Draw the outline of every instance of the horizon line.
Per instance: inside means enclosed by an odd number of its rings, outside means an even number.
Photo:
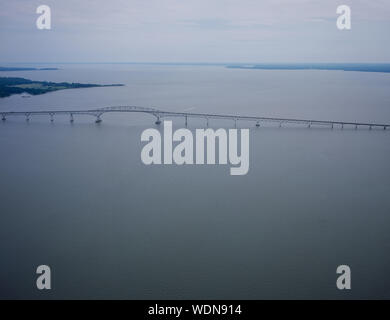
[[[45,61],[37,62],[11,62],[1,61],[0,64],[142,64],[175,65],[219,65],[242,64],[248,64],[252,65],[261,64],[372,64],[390,64],[390,61],[386,62],[328,62],[324,61],[320,62],[262,62],[193,62],[189,61],[183,62],[164,62],[142,61],[127,61],[113,62],[107,61],[89,62],[85,62],[79,61],[73,62],[67,61],[69,62],[43,62]]]

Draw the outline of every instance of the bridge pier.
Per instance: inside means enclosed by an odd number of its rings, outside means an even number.
[[[344,129],[344,123],[341,124],[341,129]]]
[[[160,125],[161,123],[160,117],[158,116],[155,117],[157,118],[155,122],[156,125]]]
[[[308,128],[311,128],[312,122],[309,122],[308,124]]]
[[[331,129],[334,129],[334,124],[332,122],[331,127]]]
[[[97,115],[96,118],[95,123],[97,123],[97,124],[102,122],[101,115]]]
[[[74,122],[74,118],[72,112],[70,115],[70,122],[73,123]]]
[[[369,129],[370,130],[372,130],[372,126],[370,124]]]
[[[355,130],[359,129],[358,128],[358,125],[355,125]]]
[[[257,128],[260,127],[260,122],[258,121],[257,120],[256,125]]]
[[[279,128],[283,127],[282,126],[282,122],[279,122]]]
[[[26,122],[29,122],[30,120],[30,115],[29,114],[25,114],[26,118]]]
[[[386,130],[388,128],[385,126],[384,125],[383,130]]]
[[[54,122],[54,113],[50,113],[50,121],[53,122]]]
[[[2,114],[2,121],[6,121],[6,117],[5,114]]]
[[[185,125],[187,128],[188,124],[188,116],[185,116]]]
[[[234,127],[237,128],[237,119],[235,119],[234,122]]]
[[[209,127],[209,118],[206,118],[206,126]]]

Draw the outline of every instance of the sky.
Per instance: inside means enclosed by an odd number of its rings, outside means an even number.
[[[0,63],[33,62],[216,62],[220,63],[237,62],[390,62],[390,0],[109,0],[0,0]],[[352,30],[339,30],[336,26],[337,15],[336,10],[339,5],[347,5],[351,8]],[[40,30],[35,26],[38,15],[35,11],[39,5],[48,5],[51,10],[52,30]]]

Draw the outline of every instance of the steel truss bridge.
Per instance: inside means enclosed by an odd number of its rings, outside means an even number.
[[[250,116],[236,115],[215,114],[182,112],[176,112],[164,111],[153,108],[148,108],[133,106],[116,106],[85,110],[54,110],[32,111],[9,111],[11,112],[0,111],[2,120],[6,121],[7,117],[16,116],[20,116],[25,117],[26,121],[30,121],[31,116],[49,116],[52,122],[56,115],[68,115],[70,118],[70,122],[74,122],[75,115],[86,115],[96,117],[95,122],[98,123],[102,122],[102,115],[109,113],[144,113],[152,115],[156,118],[155,124],[160,125],[162,118],[180,117],[185,119],[185,125],[187,126],[189,118],[200,118],[206,120],[207,126],[209,125],[209,119],[218,119],[233,120],[236,127],[238,121],[245,121],[254,122],[257,128],[263,123],[277,123],[281,128],[283,124],[294,124],[303,125],[308,127],[317,126],[324,126],[332,128],[337,127],[342,129],[347,126],[357,129],[362,127],[370,129],[377,128],[385,130],[390,127],[390,124],[385,124],[362,122],[329,121],[327,120],[301,119],[266,117]]]

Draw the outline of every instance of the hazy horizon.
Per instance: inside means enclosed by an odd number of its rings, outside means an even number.
[[[77,61],[72,62],[68,61],[59,61],[55,62],[41,61],[33,62],[19,61],[15,62],[5,61],[0,61],[0,64],[154,64],[165,65],[163,64],[172,65],[220,65],[222,66],[232,64],[293,64],[390,64],[390,60],[388,61],[369,62],[361,61],[354,62],[340,61],[331,62],[325,61],[314,62],[310,61],[305,62],[289,61],[271,62],[253,61],[231,61],[227,62],[207,61],[171,61],[159,61],[161,62],[153,61],[99,61],[95,62]]]

